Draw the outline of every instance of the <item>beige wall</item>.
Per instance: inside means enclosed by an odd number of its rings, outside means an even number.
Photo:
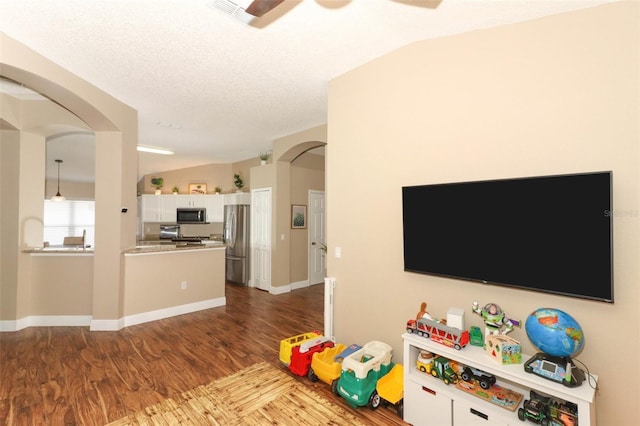
[[[163,252],[148,254],[124,255],[125,270],[124,315],[129,316],[214,299],[225,299],[225,285],[224,270],[225,266],[224,249],[200,249],[194,250]],[[182,281],[186,281],[188,287],[183,290],[181,286]]]
[[[587,343],[577,358],[601,377],[596,401],[598,425],[631,425],[639,418],[640,378],[633,360],[639,351],[640,251],[639,51],[639,11],[637,2],[622,2],[529,22],[417,43],[380,58],[329,82],[329,148],[327,154],[327,189],[328,275],[336,278],[335,303],[335,336],[342,343],[382,340],[394,346],[394,360],[401,360],[403,324],[419,310],[419,301],[427,301],[432,315],[442,318],[450,306],[466,308],[466,325],[482,325],[480,318],[469,311],[473,301],[498,303],[509,315],[522,319],[538,307],[557,307],[573,315],[583,327]],[[614,218],[614,250],[615,304],[604,303],[403,272],[401,186],[408,185],[581,172],[612,169],[614,210],[630,214]],[[522,328],[510,334],[522,342],[526,353],[535,351]],[[333,257],[334,247],[342,248],[342,259]]]
[[[67,181],[60,179],[60,190],[62,195],[67,199],[80,200],[94,200],[95,196],[95,185],[91,182],[83,182]],[[45,198],[50,198],[56,194],[58,184],[57,180],[45,180]]]
[[[138,194],[151,194],[155,192],[155,189],[151,183],[151,179],[157,177],[161,177],[165,180],[162,189],[162,194],[170,194],[174,186],[178,186],[180,194],[187,194],[189,184],[196,183],[203,183],[207,184],[207,192],[213,194],[217,186],[221,187],[223,193],[233,192],[234,188],[233,183],[232,164],[208,164],[206,165],[168,171],[146,175],[138,184]]]
[[[70,316],[74,315],[87,316],[92,316],[93,270],[93,255],[78,256],[65,254],[61,255],[45,254],[47,255],[29,255],[32,274],[31,281],[30,316]]]

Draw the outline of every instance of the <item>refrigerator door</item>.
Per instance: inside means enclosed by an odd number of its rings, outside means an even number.
[[[248,255],[249,243],[249,206],[241,205],[229,205],[225,207],[224,227],[223,236],[224,240],[227,245],[227,256],[245,257]]]
[[[234,283],[246,285],[248,282],[248,259],[243,257],[236,257],[226,256],[226,280]]]

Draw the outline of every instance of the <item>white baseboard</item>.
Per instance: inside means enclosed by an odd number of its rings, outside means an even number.
[[[213,299],[142,313],[124,317],[119,319],[94,320],[90,315],[86,316],[82,315],[74,316],[33,316],[22,318],[17,320],[0,321],[0,332],[8,332],[21,330],[28,327],[39,326],[89,326],[91,331],[116,331],[128,326],[144,323],[207,309],[226,305],[226,297],[222,297]]]
[[[226,297],[221,297],[219,298],[196,302],[188,304],[142,313],[124,317],[124,327],[148,322],[180,315],[194,312],[202,310],[226,305]]]
[[[295,290],[297,289],[309,287],[309,281],[307,280],[302,280],[304,281],[293,282],[295,283],[290,283],[291,290]]]
[[[288,293],[291,291],[291,285],[285,285],[283,286],[279,286],[277,287],[271,286],[269,292],[271,294],[277,295],[281,294]]]
[[[0,332],[5,332],[18,331],[30,327],[42,327],[65,326],[90,326],[92,316],[88,315],[60,315],[58,316],[29,316],[18,320],[0,321]]]

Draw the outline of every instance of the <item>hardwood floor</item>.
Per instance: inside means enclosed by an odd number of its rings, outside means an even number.
[[[283,368],[278,357],[280,339],[305,332],[323,329],[324,285],[316,285],[277,296],[252,288],[226,284],[227,305],[198,312],[129,327],[116,332],[90,332],[87,327],[33,327],[16,332],[0,333],[0,425],[102,425],[172,396],[232,373],[260,361],[266,361]],[[306,378],[296,376],[298,380],[356,415],[369,425],[406,425],[397,415],[393,407],[374,410],[364,407],[352,409],[323,382],[312,383]]]

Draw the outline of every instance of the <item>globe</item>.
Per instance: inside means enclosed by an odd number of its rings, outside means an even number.
[[[581,327],[575,319],[568,314],[558,309],[552,308],[539,308],[528,316],[525,323],[525,330],[530,340],[540,351],[553,356],[566,357],[570,357],[581,350],[584,344],[584,335]]]

